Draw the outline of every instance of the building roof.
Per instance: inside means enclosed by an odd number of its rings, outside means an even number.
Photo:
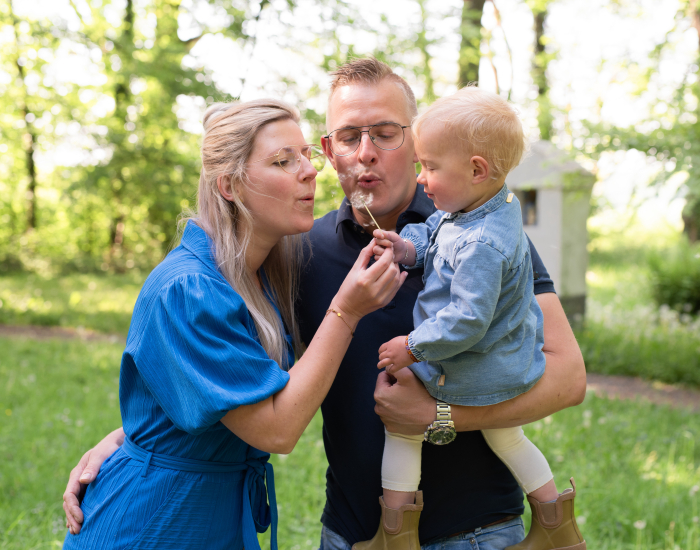
[[[586,187],[590,187],[596,179],[594,175],[580,164],[572,159],[570,155],[559,149],[549,141],[543,140],[538,140],[531,145],[530,151],[520,164],[507,177],[506,181],[510,189],[551,189],[564,188],[568,189]]]

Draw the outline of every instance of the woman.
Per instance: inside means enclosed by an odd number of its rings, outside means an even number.
[[[301,359],[287,372],[300,348],[293,307],[302,234],[312,227],[316,169],[311,164],[315,148],[306,144],[298,124],[298,112],[289,105],[270,99],[234,105],[215,105],[205,113],[197,216],[187,221],[180,245],[149,275],[136,304],[121,366],[120,399],[125,442],[104,464],[81,504],[85,518],[80,536],[67,535],[63,548],[259,549],[256,534],[272,524],[272,549],[276,548],[276,506],[271,466],[267,462],[270,452],[289,453],[325,397],[360,318],[389,302],[405,278],[393,264],[390,251],[368,269],[372,244],[363,251],[330,305],[327,316]]]

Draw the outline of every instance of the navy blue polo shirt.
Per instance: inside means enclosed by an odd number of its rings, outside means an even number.
[[[364,317],[360,322],[333,384],[322,405],[324,445],[329,465],[327,472],[326,503],[321,520],[326,527],[338,533],[351,544],[372,538],[377,530],[381,514],[378,498],[381,494],[381,466],[384,443],[384,426],[375,412],[373,395],[377,377],[378,349],[384,342],[413,330],[413,309],[416,298],[422,287],[423,269],[413,269],[390,305]],[[425,501],[419,527],[421,544],[489,524],[510,515],[520,515],[523,511],[523,494],[512,475],[486,444],[480,431],[459,433],[455,441],[447,446],[423,445],[421,488]],[[340,208],[315,221],[310,233],[311,251],[304,268],[297,311],[303,340],[308,344],[322,321],[328,307],[359,253],[372,238],[355,220],[350,205],[345,198]],[[414,199],[397,221],[397,233],[407,224],[424,222],[436,209],[419,184]],[[530,242],[535,280],[535,293],[554,292],[554,285],[535,249]]]

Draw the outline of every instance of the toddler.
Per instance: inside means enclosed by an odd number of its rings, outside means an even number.
[[[379,367],[392,374],[408,365],[437,401],[441,417],[422,436],[408,436],[387,432],[382,468],[382,518],[377,535],[371,540],[355,544],[352,550],[418,550],[418,518],[423,500],[419,490],[423,438],[435,444],[447,444],[457,435],[449,418],[450,405],[486,406],[510,399],[529,390],[542,376],[546,364],[543,352],[543,316],[533,292],[533,272],[528,241],[523,230],[519,202],[505,185],[506,176],[520,161],[525,148],[522,126],[514,109],[498,95],[470,86],[451,96],[437,101],[413,122],[415,148],[422,168],[418,180],[438,210],[422,224],[407,225],[400,234],[376,229],[376,254],[393,247],[395,260],[408,268],[424,266],[424,290],[419,294],[414,310],[414,331],[391,340],[379,348]],[[585,550],[586,546],[576,524],[573,510],[574,488],[558,494],[549,465],[541,452],[525,437],[522,427],[481,430],[487,444],[509,469],[527,495],[533,512],[532,528],[526,539],[508,550]],[[465,456],[465,468],[469,468],[469,458]]]

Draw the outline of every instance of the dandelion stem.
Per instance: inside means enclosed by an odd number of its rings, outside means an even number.
[[[362,196],[361,194],[359,197],[362,202],[362,203],[370,216],[376,227],[381,230],[381,228],[380,227],[371,213]]]

